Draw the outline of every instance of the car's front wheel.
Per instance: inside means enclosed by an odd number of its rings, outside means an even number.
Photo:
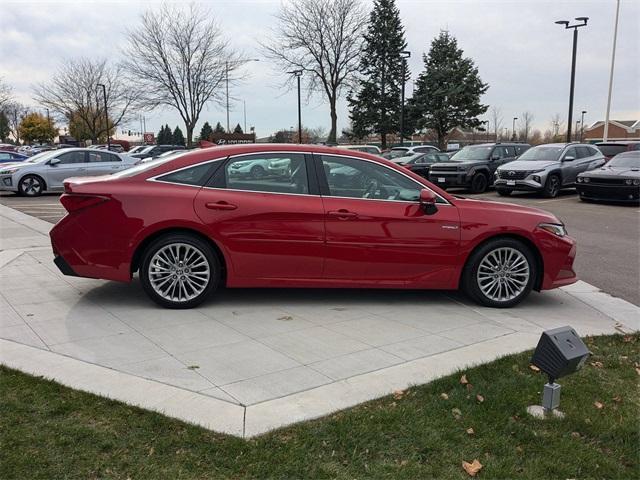
[[[36,175],[27,175],[19,181],[18,188],[20,195],[33,197],[41,195],[45,189],[44,180],[40,177]]]
[[[472,193],[483,193],[488,189],[489,183],[487,176],[483,173],[476,173],[473,177],[471,181],[470,189]]]
[[[561,180],[558,175],[552,174],[547,179],[543,188],[542,193],[544,197],[549,198],[555,198],[558,194],[560,190],[561,186]]]
[[[153,301],[162,306],[175,309],[190,308],[196,306],[205,300],[209,294],[217,288],[221,277],[221,267],[220,262],[216,254],[206,242],[194,235],[186,234],[170,234],[161,237],[150,244],[144,252],[140,271],[140,279],[146,293]]]
[[[497,238],[489,241],[476,250],[468,260],[463,273],[462,284],[463,288],[468,295],[478,302],[489,307],[505,308],[515,306],[527,296],[533,287],[537,272],[537,268],[534,254],[528,246],[518,240],[509,238]]]

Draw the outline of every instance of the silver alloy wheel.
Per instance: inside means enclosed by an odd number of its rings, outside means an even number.
[[[37,177],[29,176],[21,181],[22,188],[23,192],[27,195],[36,195],[40,193],[42,189],[42,185],[40,181],[39,181]]]
[[[476,276],[478,285],[483,294],[488,298],[497,302],[505,302],[513,299],[519,296],[526,288],[529,281],[530,271],[529,263],[524,254],[515,248],[507,247],[500,247],[489,252],[482,260],[479,265]]]
[[[201,250],[192,245],[185,243],[172,243],[163,247],[156,252],[149,263],[148,270],[149,281],[154,291],[164,299],[173,302],[186,302],[198,296],[206,289],[211,277],[209,262]]]

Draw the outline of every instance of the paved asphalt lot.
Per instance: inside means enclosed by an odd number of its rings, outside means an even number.
[[[532,194],[514,194],[509,198],[500,197],[493,191],[478,195],[468,195],[472,197],[521,204],[546,210],[555,214],[566,224],[569,234],[578,240],[578,254],[576,262],[576,270],[580,279],[592,284],[611,294],[622,298],[640,306],[640,208],[636,206],[585,203],[580,201],[573,190],[566,190],[556,199],[545,199]],[[57,222],[65,213],[58,200],[58,195],[51,194],[36,198],[23,198],[9,193],[0,193],[0,203],[52,223]],[[452,191],[452,193],[468,194],[463,191],[458,192]]]

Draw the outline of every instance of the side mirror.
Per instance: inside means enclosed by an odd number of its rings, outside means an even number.
[[[571,156],[565,156],[563,159],[563,161],[571,161],[575,160],[575,157]]]
[[[60,159],[58,158],[54,158],[50,160],[49,163],[50,166],[55,166],[60,163]]]
[[[422,189],[420,192],[420,196],[419,200],[422,207],[426,215],[431,215],[437,212],[437,208],[436,204],[437,198],[435,194],[431,190],[427,189]]]

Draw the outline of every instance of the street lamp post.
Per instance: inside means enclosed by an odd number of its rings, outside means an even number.
[[[110,142],[109,127],[109,123],[107,107],[106,86],[103,84],[97,84],[97,87],[101,87],[103,92],[104,107],[105,113],[105,120],[107,139],[107,150],[110,150]]]
[[[404,122],[405,92],[406,70],[406,59],[410,58],[412,52],[408,51],[401,51],[400,54],[402,61],[401,100],[400,130],[400,145],[403,146],[404,140]]]
[[[575,133],[574,137],[577,142],[578,140],[580,120],[576,120]]]
[[[512,134],[512,141],[514,141],[516,140],[515,127],[515,123],[517,119],[518,121],[518,117],[514,117],[513,119]]]
[[[614,70],[615,62],[615,58],[617,39],[618,25],[620,5],[620,0],[617,0],[616,13],[615,18],[614,31],[612,51],[610,71],[609,82],[607,105],[606,109],[605,122],[603,136],[603,140],[605,143],[608,139],[608,133],[610,110],[611,104],[612,90]]]
[[[571,133],[574,95],[575,79],[576,56],[578,33],[578,28],[586,26],[588,21],[588,17],[576,17],[575,20],[582,22],[570,26],[570,22],[564,20],[554,22],[557,24],[564,25],[565,29],[573,29],[573,42],[572,55],[571,78],[570,84],[569,107],[567,133],[567,142],[571,142]]]
[[[489,121],[487,120],[480,122],[485,125],[485,132],[486,140],[488,143],[489,139]]]
[[[226,93],[226,115],[227,133],[230,133],[230,111],[229,88],[229,77],[230,61],[226,59],[225,64],[225,71]],[[259,59],[240,59],[231,61],[233,63],[238,63],[255,62],[259,61]]]
[[[300,69],[301,70],[296,70],[288,72],[289,73],[295,75],[297,80],[297,90],[298,112],[298,143],[302,145],[302,132],[301,109],[301,77],[304,71]]]
[[[588,112],[583,110],[581,113],[581,118],[580,123],[581,127],[580,138],[580,142],[584,141],[583,140],[584,128],[584,115]]]

